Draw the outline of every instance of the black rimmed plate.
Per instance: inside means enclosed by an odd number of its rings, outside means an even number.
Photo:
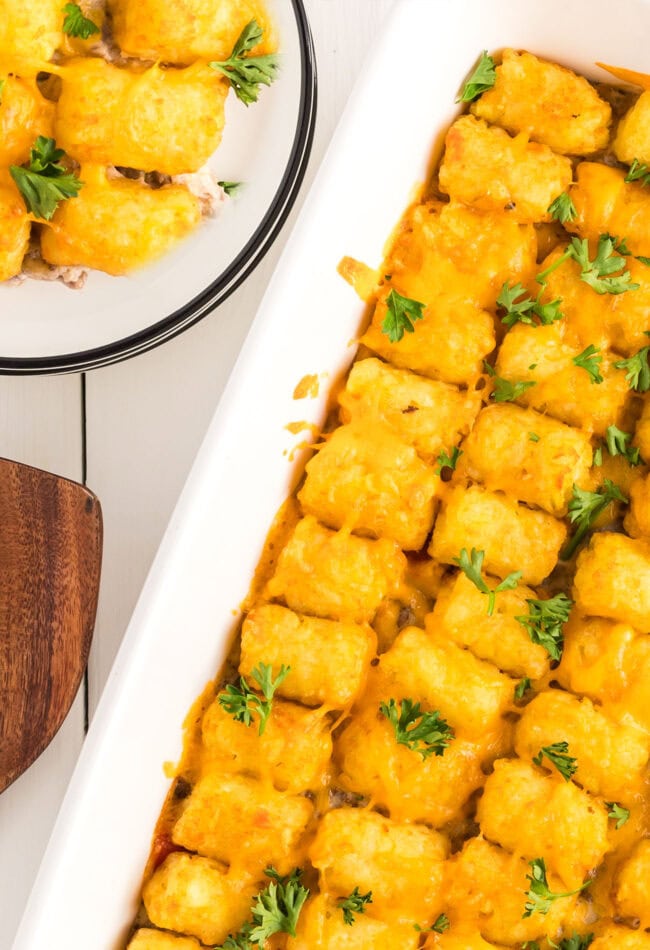
[[[272,0],[269,5],[280,35],[282,69],[274,85],[263,90],[258,103],[247,108],[231,94],[226,109],[226,128],[222,145],[210,163],[220,179],[246,182],[235,198],[227,201],[217,216],[208,220],[187,240],[159,262],[121,279],[92,271],[82,290],[70,290],[61,284],[27,280],[21,286],[0,285],[0,373],[12,375],[76,372],[96,368],[134,356],[170,339],[207,315],[231,294],[263,258],[277,236],[295,200],[305,172],[313,138],[316,110],[316,68],[311,34],[302,0]]]

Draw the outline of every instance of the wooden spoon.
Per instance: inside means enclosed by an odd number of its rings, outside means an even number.
[[[16,462],[0,459],[0,793],[30,766],[52,740],[68,712],[79,687],[88,658],[98,598],[102,545],[102,520],[99,502],[89,490],[74,482]]]

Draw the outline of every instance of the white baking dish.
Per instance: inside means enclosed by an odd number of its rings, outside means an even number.
[[[607,78],[591,65],[598,59],[642,70],[646,65],[646,38],[650,30],[650,6],[647,0],[619,0],[614,10],[609,0],[526,0],[405,0],[398,4],[372,60],[365,69],[248,338],[158,554],[110,678],[66,798],[13,950],[115,950],[123,939],[137,905],[139,884],[154,825],[168,786],[162,764],[180,755],[182,722],[189,707],[223,660],[239,603],[246,594],[271,519],[298,476],[303,458],[290,461],[285,453],[296,441],[283,426],[298,419],[321,421],[325,409],[327,382],[316,400],[294,402],[292,392],[302,374],[319,372],[331,382],[351,360],[363,308],[335,270],[340,257],[347,252],[376,266],[382,258],[382,245],[428,168],[433,145],[455,112],[454,99],[461,81],[482,48],[523,47],[565,63],[589,75]]]

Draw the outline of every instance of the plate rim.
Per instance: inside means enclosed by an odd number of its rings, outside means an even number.
[[[301,66],[301,84],[297,126],[288,162],[281,181],[265,214],[246,244],[221,274],[189,302],[147,328],[107,344],[72,353],[41,357],[8,357],[0,355],[0,376],[54,375],[84,372],[117,363],[154,349],[183,332],[211,313],[233,293],[262,261],[272,246],[290,214],[303,182],[311,154],[315,130],[317,105],[317,67],[313,38],[303,0],[291,0],[299,38]]]

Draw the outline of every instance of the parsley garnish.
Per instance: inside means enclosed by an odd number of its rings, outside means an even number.
[[[543,858],[536,858],[528,862],[532,873],[527,875],[527,879],[530,883],[523,918],[530,917],[535,912],[545,915],[550,911],[552,903],[556,900],[574,895],[582,891],[591,884],[591,880],[586,881],[578,888],[569,892],[553,893],[550,889],[548,883],[545,862]]]
[[[554,660],[560,660],[563,647],[563,625],[568,619],[573,602],[565,594],[561,593],[547,600],[527,599],[529,613],[525,616],[518,616],[514,618],[525,627],[532,642],[544,647],[549,655]]]
[[[11,165],[9,170],[14,181],[20,191],[28,211],[40,218],[50,220],[61,201],[77,196],[83,184],[74,174],[69,173],[59,161],[67,154],[61,149],[57,149],[55,139],[38,136],[30,152],[30,161],[27,167]]]
[[[640,454],[640,449],[628,444],[632,438],[632,434],[623,431],[614,425],[609,425],[606,431],[606,439],[605,443],[609,453],[613,457],[619,455],[623,456],[627,460],[631,466],[637,466],[643,463]],[[598,465],[602,465],[602,449],[599,447],[594,454],[594,464]],[[596,456],[599,452],[599,460],[596,462]]]
[[[631,388],[639,392],[647,392],[650,388],[650,364],[649,359],[650,345],[641,348],[633,357],[613,363],[616,369],[622,369],[626,371],[626,378]],[[650,331],[644,331],[646,336],[650,336]]]
[[[533,757],[533,762],[538,766],[542,766],[544,757],[548,759],[556,768],[568,783],[577,770],[577,759],[569,755],[569,747],[567,741],[560,741],[552,744],[546,747],[542,747],[538,755]]]
[[[581,353],[577,356],[573,358],[574,365],[583,369],[589,374],[592,383],[601,384],[604,380],[600,372],[600,365],[603,359],[598,348],[591,344]]]
[[[487,50],[483,50],[478,65],[465,83],[461,92],[456,102],[470,102],[477,98],[484,92],[493,87],[496,81],[496,73],[494,60],[487,54]]]
[[[237,721],[249,726],[253,723],[255,714],[259,715],[259,736],[264,733],[271,710],[273,697],[276,691],[290,671],[290,667],[282,665],[276,679],[272,680],[272,667],[261,662],[251,673],[252,679],[257,683],[263,694],[263,699],[249,687],[244,677],[240,677],[239,686],[230,684],[226,688],[218,697],[220,705]]]
[[[339,899],[337,905],[342,911],[345,924],[349,925],[353,925],[355,921],[355,914],[361,914],[365,913],[365,905],[372,903],[372,891],[367,892],[364,896],[360,892],[357,885],[354,889],[346,898]]]
[[[421,712],[420,703],[407,698],[401,700],[399,714],[396,702],[392,697],[386,705],[383,701],[380,705],[380,710],[393,726],[397,742],[420,754],[424,760],[433,754],[442,756],[450,741],[455,735],[454,731],[445,720],[441,718],[439,711]]]
[[[540,437],[537,433],[533,432],[529,432],[529,441],[536,443],[540,441]]]
[[[619,240],[603,233],[599,238],[595,257],[593,261],[589,258],[589,243],[587,239],[572,238],[570,243],[561,256],[537,276],[535,280],[544,285],[546,277],[568,259],[575,259],[581,270],[580,279],[587,283],[595,292],[601,295],[606,293],[617,295],[627,291],[639,289],[640,284],[631,283],[631,274],[625,267],[625,259],[614,252],[618,249],[625,248],[625,239]]]
[[[624,179],[626,183],[637,181],[639,181],[641,185],[646,186],[650,185],[650,167],[646,164],[640,162],[635,158],[632,163],[627,174]]]
[[[382,332],[388,336],[391,343],[400,342],[405,332],[414,333],[414,322],[423,318],[423,312],[425,304],[404,296],[392,289],[386,300],[388,311],[381,328]]]
[[[437,463],[436,474],[441,475],[442,469],[447,468],[454,471],[458,461],[463,452],[456,447],[453,447],[450,455],[444,450],[440,452],[437,458]]]
[[[517,399],[528,389],[535,385],[535,381],[521,381],[513,383],[498,376],[492,366],[486,361],[484,361],[484,368],[493,381],[493,389],[492,394],[494,398],[495,402],[500,402],[513,401]]]
[[[616,830],[619,830],[628,820],[630,816],[630,810],[615,802],[605,802],[605,804],[608,809],[608,818],[616,820]]]
[[[414,924],[414,928],[418,933],[427,932],[434,932],[440,934],[442,934],[448,930],[450,926],[450,922],[449,919],[445,913],[440,913],[430,928],[422,928],[418,923]]]
[[[532,685],[530,678],[524,677],[516,686],[514,691],[514,695],[515,699],[519,700],[523,699],[526,692],[531,689]]]
[[[253,946],[249,938],[250,924],[245,924],[241,931],[237,934],[233,935],[229,934],[223,944],[213,948],[213,950],[253,950]]]
[[[580,935],[575,932],[571,937],[562,939],[558,945],[548,937],[547,938],[550,946],[559,950],[586,950],[591,944],[594,939],[594,934]]]
[[[234,196],[239,190],[242,186],[244,182],[224,181],[218,181],[217,183],[219,187],[221,187],[227,196],[230,197]]]
[[[577,216],[577,211],[573,202],[569,194],[565,192],[559,195],[549,206],[547,210],[552,219],[564,224],[574,220]]]
[[[279,69],[279,57],[275,54],[249,56],[245,55],[260,42],[264,32],[254,18],[245,26],[235,44],[229,58],[221,62],[210,62],[209,66],[223,74],[229,81],[237,96],[246,106],[257,101],[261,84],[270,86],[276,77]]]
[[[248,935],[251,942],[261,944],[275,933],[286,933],[296,937],[296,926],[303,905],[309,894],[309,890],[300,883],[301,870],[296,869],[287,878],[282,878],[270,867],[265,873],[274,879],[257,897],[252,909],[253,926]]]
[[[541,289],[536,300],[532,298],[521,284],[517,283],[511,286],[506,280],[497,299],[497,305],[506,311],[506,315],[500,319],[509,329],[518,322],[534,326],[538,325],[532,317],[537,316],[542,325],[548,325],[563,318],[563,314],[560,310],[561,299],[559,298],[545,304],[540,302]]]
[[[618,501],[628,503],[628,499],[617,485],[608,479],[604,479],[603,485],[596,492],[584,491],[574,484],[573,489],[573,496],[568,506],[570,522],[577,525],[577,529],[574,534],[561,553],[562,559],[567,560],[571,557],[593,523],[611,502]]]
[[[452,559],[481,593],[488,595],[488,617],[493,615],[496,599],[496,594],[503,591],[515,589],[522,576],[522,571],[512,572],[493,589],[489,588],[482,575],[482,567],[485,555],[485,551],[472,548],[471,555],[463,547],[459,557]]]
[[[90,19],[85,16],[78,3],[66,3],[62,10],[66,14],[63,24],[63,32],[70,36],[80,38],[85,40],[96,34],[100,33],[100,28]]]

